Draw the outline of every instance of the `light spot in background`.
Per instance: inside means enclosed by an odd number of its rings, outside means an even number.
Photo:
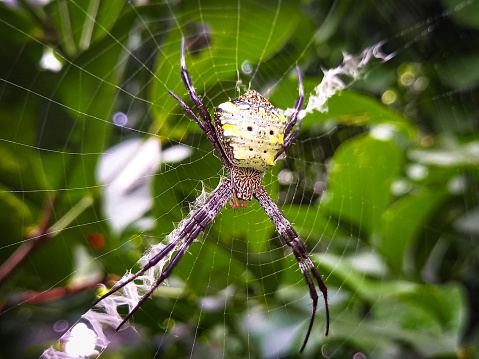
[[[394,196],[400,196],[405,194],[411,190],[412,188],[411,184],[406,180],[405,179],[401,179],[396,181],[395,181],[391,184],[390,188],[391,192]]]
[[[449,192],[457,195],[465,192],[467,188],[468,187],[466,178],[462,175],[458,175],[450,179],[447,185]]]
[[[439,148],[435,150],[413,150],[409,151],[410,158],[419,162],[430,164],[437,166],[465,165],[472,165],[477,166],[479,163],[479,141],[474,141],[469,143],[463,144],[458,143],[456,140],[450,137],[446,137],[439,141],[438,140]],[[430,143],[434,143],[433,139]]]
[[[359,253],[351,257],[351,264],[353,268],[363,273],[378,276],[383,276],[387,273],[387,269],[382,258],[378,254],[369,252],[362,252],[364,253]]]
[[[322,354],[324,358],[330,358],[332,357],[334,352],[334,348],[330,345],[328,344],[323,344],[321,348],[321,354]]]
[[[13,7],[14,6],[18,6],[15,0],[1,0],[0,2],[2,2]]]
[[[129,139],[107,150],[101,157],[97,167],[96,175],[97,181],[105,184],[102,190],[102,199],[103,209],[113,232],[118,234],[129,225],[133,223],[137,226],[146,223],[137,221],[151,208],[153,201],[150,182],[159,167],[161,159],[161,144],[157,138],[152,137],[145,141],[139,138]]]
[[[428,168],[420,164],[411,164],[407,169],[407,173],[410,178],[414,180],[421,180],[427,177],[428,173]]]
[[[408,72],[403,73],[400,77],[400,83],[404,86],[408,86],[414,83],[414,75],[413,73],[408,71]]]
[[[382,124],[376,126],[371,129],[370,134],[373,138],[384,141],[387,141],[391,139],[395,130],[395,127],[391,125],[387,124]]]
[[[54,331],[59,333],[63,332],[68,329],[69,324],[68,321],[64,320],[60,320],[56,322],[53,327]]]
[[[387,105],[394,103],[397,99],[397,95],[396,91],[392,90],[388,90],[384,92],[381,98],[383,103]]]
[[[19,8],[23,7],[22,6],[19,2],[18,0],[0,0],[0,3],[4,3],[12,7]],[[46,5],[52,1],[53,0],[30,0],[29,2],[36,5]]]
[[[163,151],[162,156],[162,161],[170,163],[179,162],[188,157],[191,156],[192,152],[192,148],[188,146],[184,145],[175,145]]]
[[[72,330],[68,341],[65,346],[65,352],[72,357],[89,357],[95,353],[96,335],[94,331],[90,329],[83,323],[78,323]]]
[[[404,63],[399,66],[398,70],[399,80],[400,85],[407,87],[412,86],[416,90],[423,90],[426,86],[427,88],[428,80],[420,76],[421,71],[421,65],[416,63]],[[419,78],[421,80],[418,82]]]
[[[154,227],[156,221],[147,214],[153,203],[153,198],[151,182],[162,161],[171,163],[181,161],[190,156],[194,150],[190,147],[183,145],[176,145],[162,151],[160,141],[155,136],[145,140],[139,138],[129,139],[107,150],[101,157],[96,170],[96,180],[104,184],[102,191],[102,206],[113,233],[119,233],[129,225],[133,224],[140,230],[146,230]],[[113,117],[119,117],[121,122],[124,114],[118,113]]]
[[[127,116],[123,113],[122,112],[118,112],[113,115],[113,121],[115,125],[120,126],[124,126],[127,124],[128,120]]]
[[[246,60],[242,63],[241,68],[242,72],[245,74],[251,74],[253,68],[249,61],[247,60]]]
[[[62,65],[60,61],[55,57],[51,48],[45,48],[44,51],[43,55],[40,61],[40,66],[45,69],[55,72],[57,72],[61,70],[63,65]]]
[[[454,223],[454,227],[459,231],[465,234],[473,236],[479,236],[479,208],[477,208],[463,215],[457,219]]]
[[[278,175],[278,179],[280,183],[280,184],[285,185],[290,184],[293,177],[292,172],[286,169],[282,169]]]
[[[406,87],[414,84],[416,75],[416,68],[415,64],[411,64],[406,63],[402,64],[401,64],[398,70],[400,84]]]
[[[315,181],[313,189],[314,189],[314,193],[318,194],[322,194],[326,189],[326,183],[323,181]]]
[[[413,86],[414,90],[418,91],[422,91],[426,89],[429,84],[429,80],[427,78],[423,77],[419,77],[414,83]]]

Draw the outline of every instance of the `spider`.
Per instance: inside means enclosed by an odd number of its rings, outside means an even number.
[[[248,202],[254,197],[263,208],[288,246],[292,248],[308,287],[313,306],[309,327],[300,352],[305,348],[313,326],[318,302],[318,295],[313,281],[310,275],[315,279],[324,298],[326,313],[326,336],[329,330],[329,310],[327,296],[327,288],[317,270],[307,254],[303,243],[290,223],[267,193],[261,183],[265,171],[274,164],[276,159],[289,147],[298,133],[302,120],[296,121],[304,102],[304,94],[300,69],[297,65],[299,96],[295,103],[294,110],[289,121],[267,100],[254,90],[250,90],[239,97],[219,105],[215,110],[213,122],[208,111],[195,91],[192,80],[185,64],[184,38],[181,39],[181,78],[200,116],[201,120],[188,105],[172,92],[168,91],[205,133],[229,174],[225,181],[219,186],[204,205],[196,212],[177,237],[167,245],[138,272],[126,281],[111,290],[96,301],[93,306],[117,291],[155,265],[179,245],[180,247],[154,284],[116,329],[118,331],[121,327],[171,273],[191,244],[228,202],[233,209],[246,208]]]

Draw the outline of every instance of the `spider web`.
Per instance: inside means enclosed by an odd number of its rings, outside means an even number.
[[[479,2],[472,0],[419,3],[386,1],[369,3],[276,1],[261,2],[169,1],[78,1],[0,2],[0,28],[3,48],[0,92],[1,208],[4,228],[0,248],[5,279],[2,283],[1,346],[4,357],[111,357],[286,357],[296,355],[305,336],[312,306],[309,293],[295,259],[255,200],[244,210],[223,209],[184,256],[165,285],[161,286],[118,334],[113,331],[121,319],[158,276],[167,259],[119,294],[105,299],[103,309],[89,310],[101,282],[111,287],[168,243],[227,175],[204,134],[167,93],[167,88],[188,101],[179,73],[180,39],[185,35],[188,48],[186,62],[198,94],[211,113],[216,106],[252,87],[288,114],[298,94],[295,64],[302,69],[306,98],[298,139],[264,176],[263,185],[298,232],[330,291],[331,333],[325,338],[324,306],[320,304],[305,357],[367,358],[477,355],[477,250],[477,166],[479,161],[477,106]]]

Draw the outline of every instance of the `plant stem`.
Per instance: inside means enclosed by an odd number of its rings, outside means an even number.
[[[54,207],[55,196],[51,196],[48,200],[43,211],[43,216],[41,221],[37,228],[31,232],[26,241],[4,262],[0,268],[0,284],[19,266],[23,263],[28,256],[37,248],[48,241],[53,237],[58,234],[64,229],[84,211],[91,206],[94,202],[93,198],[89,196],[84,197],[60,219],[50,227],[48,227]]]

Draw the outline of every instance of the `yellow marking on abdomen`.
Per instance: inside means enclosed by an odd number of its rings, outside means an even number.
[[[236,126],[228,124],[226,124],[222,126],[222,127],[224,131],[224,136],[232,136],[230,135],[238,136],[239,134],[239,128]]]

